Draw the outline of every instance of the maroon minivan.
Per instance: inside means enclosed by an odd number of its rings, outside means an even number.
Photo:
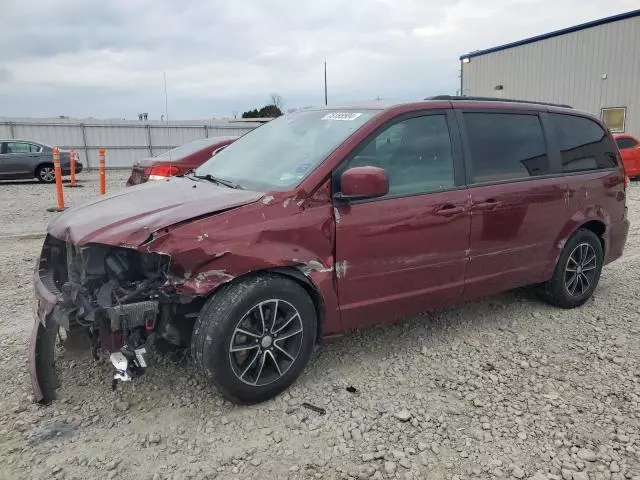
[[[595,292],[603,265],[621,257],[628,230],[624,177],[619,152],[609,132],[594,116],[561,106],[477,98],[438,97],[420,102],[306,110],[281,117],[248,133],[188,175],[123,190],[89,204],[65,211],[50,225],[35,277],[37,312],[31,350],[33,384],[37,398],[46,403],[54,398],[54,341],[60,325],[70,336],[85,332],[94,347],[109,347],[115,382],[129,380],[145,371],[145,343],[154,337],[190,349],[194,360],[224,396],[235,402],[260,402],[288,388],[305,367],[317,342],[349,330],[413,315],[527,285],[537,285],[544,299],[564,309],[580,306]]]
[[[162,180],[172,176],[180,176],[201,165],[219,151],[237,139],[237,136],[224,136],[222,137],[212,137],[201,139],[185,144],[153,157],[141,160],[133,165],[131,174],[125,186],[132,186],[152,180]]]

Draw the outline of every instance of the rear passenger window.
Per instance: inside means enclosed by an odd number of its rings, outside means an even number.
[[[567,173],[612,168],[616,166],[616,158],[613,147],[604,130],[595,122],[583,117],[558,114],[551,114],[550,118],[561,153],[563,171]]]
[[[464,121],[471,151],[472,162],[471,169],[471,183],[490,182],[524,178],[549,174],[549,163],[542,128],[537,115],[497,113],[464,113]]]
[[[639,144],[638,143],[638,142],[633,139],[634,138],[626,137],[616,138],[616,142],[619,149],[623,149],[632,148]]]

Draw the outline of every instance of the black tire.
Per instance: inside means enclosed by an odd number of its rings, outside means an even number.
[[[604,255],[601,239],[592,231],[585,229],[579,229],[569,239],[563,249],[551,279],[542,285],[541,295],[544,300],[553,305],[567,309],[575,308],[584,304],[592,295],[598,283],[603,265]],[[584,260],[588,260],[594,255],[594,262],[588,262],[580,266],[580,252],[586,252]]]
[[[317,317],[314,305],[306,291],[294,281],[276,274],[262,274],[225,285],[210,298],[201,310],[194,326],[191,342],[191,353],[196,363],[211,380],[224,397],[235,403],[258,403],[274,397],[290,386],[300,374],[308,362],[316,341]],[[258,320],[263,313],[264,323]],[[231,352],[232,348],[243,350]],[[302,333],[295,333],[299,327]]]
[[[55,175],[54,168],[53,164],[43,164],[38,166],[35,172],[35,176],[41,183],[45,183],[50,184],[55,182]]]
[[[42,395],[40,403],[47,405],[54,401],[56,397],[56,390],[59,385],[59,380],[56,369],[55,358],[56,351],[55,344],[58,327],[49,317],[46,322],[46,327],[38,322],[37,329],[35,352],[35,366],[36,380]]]

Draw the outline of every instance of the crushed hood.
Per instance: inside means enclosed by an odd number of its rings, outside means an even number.
[[[204,181],[197,181],[184,178],[172,178],[168,181],[152,182],[124,189],[86,204],[65,211],[49,225],[48,233],[60,239],[66,240],[78,245],[90,243],[100,243],[121,246],[137,247],[145,241],[152,233],[180,222],[205,215],[212,214],[251,203],[262,197],[262,193],[228,188]]]

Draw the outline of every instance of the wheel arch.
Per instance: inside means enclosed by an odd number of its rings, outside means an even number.
[[[283,267],[264,270],[268,272],[284,276],[291,279],[303,287],[313,302],[317,317],[316,344],[320,344],[324,334],[325,312],[324,298],[321,293],[318,286],[307,276],[299,269],[294,267]]]
[[[549,258],[549,265],[544,274],[544,281],[548,280],[553,273],[565,245],[570,238],[580,229],[586,229],[591,231],[597,235],[600,240],[602,248],[606,259],[606,252],[607,248],[606,235],[608,226],[608,217],[593,216],[589,217],[580,212],[580,214],[570,219],[557,237],[552,247]]]
[[[602,220],[596,219],[598,220],[590,220],[584,223],[577,228],[572,234],[579,229],[586,229],[591,231],[597,235],[600,241],[604,253],[606,257],[605,233],[607,229],[606,224]]]
[[[38,170],[42,167],[45,166],[55,167],[52,161],[40,161],[35,167],[33,171],[34,178],[35,176],[36,178]]]
[[[242,275],[240,275],[227,282],[222,283],[217,286],[207,294],[206,299],[210,298],[215,295],[223,288],[231,284],[239,283],[256,276],[263,274],[277,275],[288,278],[296,283],[304,289],[309,296],[313,304],[317,316],[316,339],[316,344],[320,344],[324,335],[325,329],[326,308],[324,298],[319,288],[300,268],[294,267],[277,267],[273,268],[268,268],[250,271]]]

